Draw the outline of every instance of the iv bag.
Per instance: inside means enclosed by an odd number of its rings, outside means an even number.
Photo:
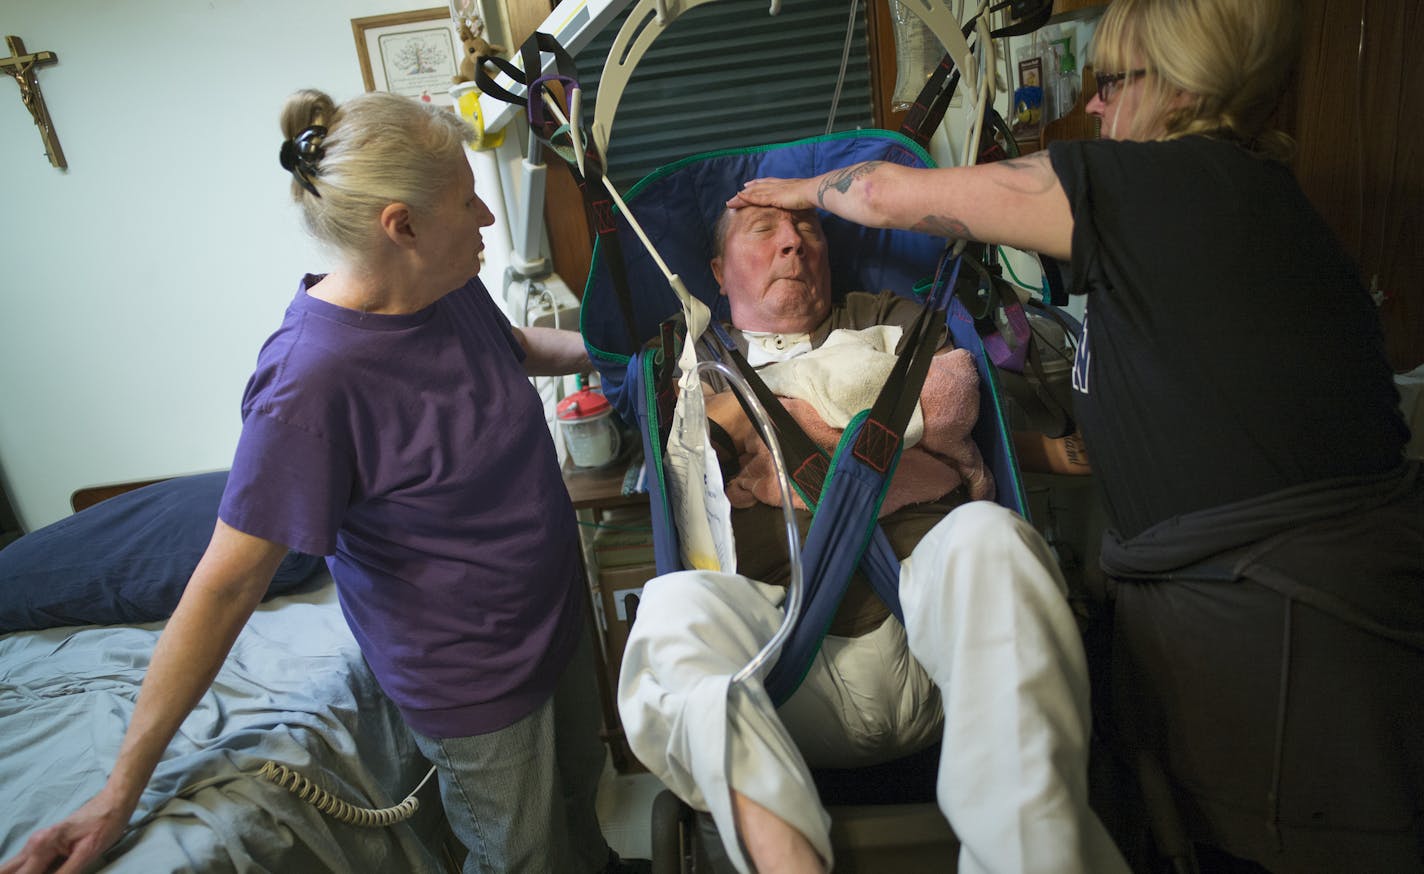
[[[944,53],[936,36],[920,17],[896,0],[891,0],[892,29],[894,34],[897,62],[896,84],[892,97],[892,111],[899,112],[908,110],[937,66]]]

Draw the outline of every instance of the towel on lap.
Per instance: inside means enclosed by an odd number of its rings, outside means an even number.
[[[773,395],[808,402],[827,426],[842,431],[856,415],[872,406],[897,360],[895,351],[903,332],[899,326],[881,325],[859,330],[839,329],[831,332],[819,347],[789,360],[766,366],[757,372]],[[905,432],[906,448],[915,445],[920,439],[924,427],[921,409],[918,404]]]
[[[914,419],[920,423],[913,444],[907,427],[907,445],[880,513],[881,517],[909,505],[935,499],[964,483],[971,499],[992,498],[994,481],[970,435],[978,413],[978,378],[970,352],[959,349],[936,355],[930,366]],[[900,328],[883,326],[862,331],[836,331],[814,352],[762,369],[761,374],[773,392],[784,397],[787,410],[817,444],[833,452],[848,421],[861,411],[871,406],[894,362],[893,350]],[[744,508],[759,502],[779,506],[780,494],[768,448],[758,439],[749,454],[741,459],[741,470],[728,482],[726,492],[733,507]],[[794,498],[798,507],[804,509],[798,496]]]

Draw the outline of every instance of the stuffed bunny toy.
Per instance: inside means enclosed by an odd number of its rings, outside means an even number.
[[[453,78],[454,83],[474,82],[475,78],[477,58],[483,55],[503,54],[506,48],[488,42],[483,38],[484,26],[482,21],[476,17],[469,26],[463,22],[458,25],[458,32],[464,51],[464,55],[459,65],[459,75]],[[486,72],[492,76],[497,75],[498,71],[492,67],[486,66]]]

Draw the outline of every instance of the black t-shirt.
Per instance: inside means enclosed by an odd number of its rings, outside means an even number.
[[[1084,336],[1073,371],[1074,405],[1114,527],[1128,538],[1165,519],[1315,480],[1387,471],[1400,462],[1407,437],[1377,315],[1356,270],[1285,166],[1253,156],[1232,143],[1197,136],[1163,142],[1070,141],[1051,144],[1050,159],[1073,210],[1072,292],[1088,294]]]

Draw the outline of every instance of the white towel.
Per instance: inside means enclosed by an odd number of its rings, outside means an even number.
[[[769,365],[757,371],[773,394],[803,400],[809,403],[827,424],[843,430],[856,415],[872,406],[896,361],[895,350],[902,334],[900,326],[880,325],[860,330],[839,329],[831,332],[822,345],[790,360]],[[923,416],[918,403],[905,433],[906,448],[920,441],[923,432]]]

